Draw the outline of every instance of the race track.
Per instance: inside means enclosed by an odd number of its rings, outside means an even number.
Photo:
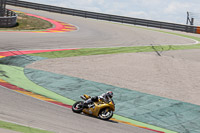
[[[113,24],[109,22],[95,20],[91,19],[72,16],[41,11],[16,7],[8,6],[8,8],[25,12],[53,19],[72,24],[78,27],[78,31],[62,33],[43,34],[33,33],[6,33],[0,32],[0,36],[1,44],[0,49],[1,51],[14,49],[21,50],[43,49],[64,48],[75,48],[98,47],[112,47],[127,46],[131,46],[156,45],[164,45],[168,44],[172,45],[179,44],[188,44],[195,43],[195,41],[190,39],[185,38],[178,36],[163,33],[154,31],[147,30],[139,28],[130,28],[129,26],[125,26],[118,24]]]
[[[134,132],[139,133],[154,133],[153,131],[149,131],[145,129],[135,127],[125,124],[119,123],[112,121],[105,121],[101,120],[91,117],[83,115],[73,113],[70,109],[59,106],[42,101],[19,93],[14,92],[10,90],[0,87],[0,119],[3,120],[17,123],[28,126],[34,127],[51,131],[53,131],[56,133],[88,133],[93,132],[97,133],[108,132],[112,133],[121,132],[130,133]]]
[[[191,44],[195,44],[196,41],[182,37],[149,30],[116,24],[108,22],[89,19],[66,15],[28,9],[10,6],[8,8],[25,12],[34,14],[53,19],[72,24],[77,26],[78,30],[73,32],[51,33],[36,33],[0,32],[0,51],[21,50],[51,49],[72,48],[115,47],[132,46],[160,45],[172,45]],[[18,123],[24,125],[38,128],[56,132],[57,133],[86,133],[93,132],[98,133],[107,132],[114,133],[118,132],[131,133],[149,133],[154,132],[145,129],[111,121],[104,121],[83,115],[75,114],[69,109],[39,100],[7,89],[3,87],[0,87],[0,120],[3,120]]]

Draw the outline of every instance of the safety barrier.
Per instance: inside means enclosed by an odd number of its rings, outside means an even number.
[[[10,10],[6,10],[5,13],[6,14],[2,17],[0,17],[0,27],[2,28],[7,27],[11,27],[16,25],[17,21],[17,17],[16,13]]]
[[[60,7],[42,4],[37,3],[29,2],[18,0],[7,0],[7,4],[15,6],[17,6],[34,9],[38,10],[42,10],[52,12],[65,14],[83,17],[87,18],[91,18],[95,19],[111,21],[123,23],[138,25],[150,27],[160,28],[165,29],[175,30],[179,31],[195,33],[199,33],[196,26],[185,25],[181,24],[172,23],[156,21],[144,19],[134,18],[121,16],[115,15],[106,14],[93,12],[80,10],[67,8]]]

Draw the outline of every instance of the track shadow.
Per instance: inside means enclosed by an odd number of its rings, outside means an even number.
[[[101,120],[106,122],[115,123],[119,123],[119,122],[111,120],[103,120],[94,116],[82,113],[80,115],[86,116],[92,118]]]

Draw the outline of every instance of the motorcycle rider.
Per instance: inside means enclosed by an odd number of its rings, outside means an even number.
[[[98,96],[94,96],[90,98],[84,102],[84,106],[85,108],[89,108],[88,104],[89,106],[89,104],[99,100],[100,99],[102,101],[107,103],[107,102],[111,101],[111,100],[113,96],[113,92],[112,91],[108,91],[108,92],[101,94],[103,95]]]

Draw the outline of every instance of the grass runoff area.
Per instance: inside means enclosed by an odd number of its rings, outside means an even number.
[[[60,51],[46,52],[42,53],[28,54],[30,55],[43,57],[52,58],[59,58],[66,57],[81,56],[96,55],[107,54],[111,54],[128,53],[147,52],[156,52],[158,53],[164,51],[177,50],[196,49],[200,49],[200,44],[194,44],[192,45],[175,45],[155,46],[141,46],[127,47],[123,47],[103,48],[85,48],[73,50]],[[7,129],[21,132],[26,133],[52,133],[52,132],[28,127],[10,123],[6,122],[0,121],[0,128],[4,128]],[[199,41],[200,41],[200,38],[176,33],[167,32],[163,31],[158,31],[160,32],[169,33],[167,34],[172,34],[184,37],[193,39]],[[22,16],[23,23],[19,22],[20,20],[19,18],[18,22],[20,27],[20,23],[26,27],[28,24],[30,28],[31,27],[32,27],[28,20],[25,22],[25,18],[24,21]],[[20,17],[20,15],[32,18],[32,19],[36,19],[39,21],[40,19],[24,15],[25,14],[18,14]],[[41,24],[37,24],[40,28],[41,30]],[[18,27],[14,27],[12,28],[16,28]],[[43,21],[45,20],[40,20]],[[0,29],[1,31],[1,27]]]
[[[149,52],[153,52],[156,51],[159,55],[159,52],[164,51],[177,50],[194,49],[200,49],[200,44],[196,44],[194,45],[180,45],[174,46],[176,45],[157,46],[141,46],[129,47],[125,47],[107,48],[84,48],[75,50],[59,51],[47,52],[43,53],[39,53],[29,54],[29,55],[42,57],[53,58],[71,57],[76,56],[84,56],[93,55],[110,54],[128,53]]]
[[[50,22],[43,20],[42,19],[30,16],[27,15],[23,13],[17,13],[18,17],[17,18],[17,22],[16,26],[8,28],[0,28],[0,30],[42,30],[50,28],[53,26]]]
[[[2,128],[10,130],[19,132],[24,133],[54,133],[52,132],[43,130],[29,127],[23,126],[16,124],[11,123],[2,121],[0,121],[0,128]]]
[[[29,54],[30,55],[43,57],[52,58],[59,58],[66,57],[81,56],[96,55],[107,54],[111,54],[128,53],[147,52],[157,52],[158,55],[160,55],[160,52],[164,51],[177,50],[197,49],[200,49],[200,42],[199,44],[187,45],[161,45],[153,46],[155,45],[149,46],[140,46],[126,47],[122,47],[104,48],[84,48],[73,50],[61,51],[57,51],[41,53]],[[200,41],[200,38],[198,37],[186,35],[178,33],[168,32],[160,30],[155,29],[151,29],[142,27],[131,26],[131,27],[140,28],[161,32],[163,33],[175,35]]]

